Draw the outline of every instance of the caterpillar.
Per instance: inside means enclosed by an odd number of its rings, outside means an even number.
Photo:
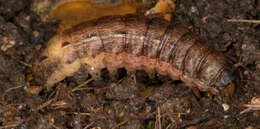
[[[177,22],[172,23],[160,18],[152,18],[135,15],[127,15],[123,16],[107,16],[82,23],[55,35],[47,44],[46,48],[36,57],[33,66],[33,70],[36,75],[40,77],[48,88],[52,87],[55,83],[59,82],[68,76],[71,76],[82,66],[86,67],[87,71],[95,78],[99,77],[101,73],[101,69],[107,68],[109,72],[113,72],[119,68],[124,68],[128,71],[144,70],[149,73],[156,72],[161,75],[167,75],[173,80],[182,80],[186,85],[200,89],[202,91],[208,91],[214,94],[217,94],[225,89],[234,85],[235,75],[235,68],[230,60],[223,54],[191,32],[181,24]]]

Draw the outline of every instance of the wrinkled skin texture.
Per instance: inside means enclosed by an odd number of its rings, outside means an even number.
[[[187,29],[180,24],[176,23],[172,24],[160,18],[146,18],[134,15],[128,15],[124,16],[108,16],[92,21],[82,23],[58,34],[51,39],[48,44],[46,49],[39,55],[38,55],[34,64],[34,73],[44,79],[46,85],[49,88],[66,77],[71,76],[83,65],[94,78],[100,77],[101,69],[106,68],[112,73],[119,68],[124,68],[129,71],[144,70],[149,73],[156,72],[162,75],[167,75],[174,80],[181,80],[189,86],[198,88],[203,91],[209,91],[215,94],[232,84],[234,77],[234,68],[232,64],[226,56],[216,50],[207,43],[201,40]]]

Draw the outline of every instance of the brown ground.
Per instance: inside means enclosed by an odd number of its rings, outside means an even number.
[[[213,96],[190,89],[180,82],[173,82],[169,78],[156,75],[150,76],[141,70],[136,73],[136,83],[133,76],[126,74],[126,70],[120,69],[117,81],[109,81],[110,79],[105,69],[103,75],[104,80],[99,81],[92,81],[86,85],[86,81],[90,78],[86,70],[82,68],[75,76],[68,78],[56,87],[48,91],[40,86],[28,82],[36,78],[31,77],[31,66],[34,55],[39,52],[39,48],[55,33],[54,28],[58,25],[54,22],[42,23],[36,15],[29,10],[30,1],[24,0],[0,0],[0,44],[1,48],[0,55],[0,129],[5,128],[30,129],[58,129],[73,128],[75,129],[100,127],[102,129],[116,128],[125,129],[136,129],[140,128],[145,129],[160,128],[187,128],[191,129],[198,128],[207,129],[228,128],[232,129],[253,128],[260,128],[260,111],[256,111],[240,114],[239,113],[246,108],[241,105],[249,103],[252,98],[260,94],[260,24],[228,22],[227,19],[260,19],[260,0],[189,0],[178,0],[176,4],[176,17],[189,27],[203,39],[208,41],[219,50],[228,55],[237,63],[244,66],[239,66],[239,75],[241,79],[241,86],[238,86],[235,94],[231,99],[225,102],[219,100],[217,96]],[[229,106],[228,110],[224,112],[223,104]],[[84,87],[76,87],[83,84]],[[13,47],[8,49],[7,48],[13,45]]]

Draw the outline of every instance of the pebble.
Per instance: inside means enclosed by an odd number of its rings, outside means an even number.
[[[230,107],[229,106],[229,105],[224,103],[223,105],[222,103],[222,106],[224,111],[228,111]]]
[[[197,8],[193,6],[191,8],[191,12],[193,13],[197,12]]]

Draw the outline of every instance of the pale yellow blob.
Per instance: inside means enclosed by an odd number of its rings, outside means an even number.
[[[74,25],[81,23],[83,21],[87,21],[98,18],[103,16],[114,15],[116,15],[135,14],[138,8],[143,8],[147,6],[147,3],[136,3],[134,0],[131,4],[131,1],[129,0],[122,1],[116,4],[100,5],[98,5],[91,1],[76,1],[66,2],[59,5],[54,9],[50,12],[50,18],[56,19],[60,19],[61,23],[59,29],[61,31],[65,29],[69,28]]]
[[[52,40],[49,40],[46,46],[46,50],[48,54],[48,57],[56,57],[60,56],[60,54],[62,51],[62,47],[60,46],[62,46],[61,42],[62,44],[60,37],[61,39],[60,35],[55,35],[55,36],[50,39]]]
[[[157,13],[172,12],[175,10],[175,0],[159,0],[155,6],[155,7],[152,8],[146,12],[146,15],[156,14]],[[168,21],[172,20],[171,19],[171,15],[170,13],[166,13],[165,15],[164,13],[164,19],[166,19]]]

